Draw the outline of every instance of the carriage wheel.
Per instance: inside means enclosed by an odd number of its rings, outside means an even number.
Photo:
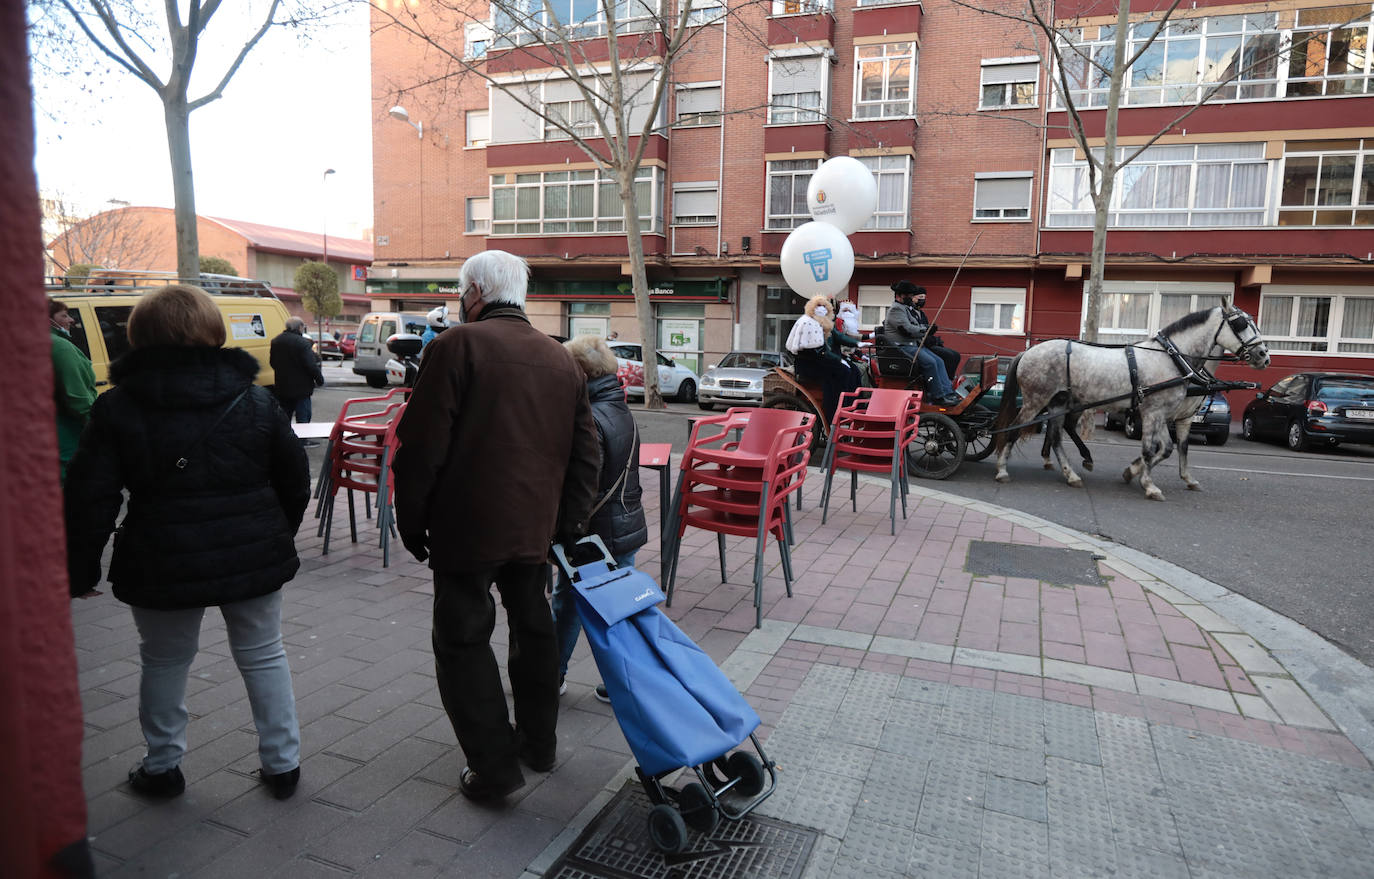
[[[762,791],[766,780],[764,769],[761,762],[752,754],[741,751],[737,751],[729,755],[727,762],[727,771],[731,777],[739,779],[736,789],[740,794],[750,797],[755,796]]]
[[[683,787],[678,795],[678,803],[681,814],[687,825],[700,833],[709,834],[714,831],[719,823],[720,817],[716,803],[704,786],[697,782],[691,782]]]
[[[994,445],[993,441],[994,435],[990,430],[982,429],[970,432],[966,436],[964,461],[980,461],[986,458],[992,453]]]
[[[681,850],[687,842],[687,829],[682,815],[670,805],[660,804],[651,808],[647,819],[649,835],[655,847],[665,854],[672,854]]]
[[[1141,421],[1138,412],[1134,410],[1129,410],[1125,415],[1123,432],[1128,439],[1137,440],[1141,439],[1142,433]]]
[[[921,413],[916,437],[907,448],[908,470],[916,477],[937,480],[945,479],[956,471],[965,457],[965,443],[962,430],[954,420],[938,412]]]

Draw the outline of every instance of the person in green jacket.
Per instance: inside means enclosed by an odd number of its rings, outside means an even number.
[[[50,322],[54,376],[54,396],[56,407],[61,479],[65,480],[67,464],[75,453],[83,430],[96,397],[95,379],[91,360],[72,342],[70,329],[75,322],[64,303],[53,298],[49,303]]]

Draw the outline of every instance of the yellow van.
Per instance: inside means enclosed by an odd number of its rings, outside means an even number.
[[[178,281],[174,274],[100,270],[88,283],[68,284],[60,279],[46,285],[48,296],[66,304],[74,323],[71,329],[72,341],[91,358],[99,393],[109,388],[109,364],[129,351],[127,328],[129,315],[144,293]],[[210,293],[220,308],[225,322],[227,346],[244,348],[257,359],[261,367],[255,383],[266,386],[275,382],[269,358],[270,341],[283,330],[290,313],[265,282],[219,275],[203,275],[200,280],[191,282]]]

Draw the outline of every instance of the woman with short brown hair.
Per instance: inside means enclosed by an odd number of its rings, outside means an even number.
[[[118,529],[108,575],[115,597],[130,605],[140,637],[141,669],[139,716],[148,751],[128,776],[134,792],[159,798],[179,795],[186,785],[180,766],[186,747],[187,714],[185,691],[189,668],[196,655],[204,608],[217,605],[223,614],[232,655],[245,682],[256,727],[263,780],[279,800],[291,796],[300,778],[299,732],[289,669],[281,637],[281,587],[300,567],[293,539],[308,504],[310,489],[307,458],[271,393],[253,383],[260,366],[246,350],[226,347],[222,312],[206,292],[188,285],[175,285],[147,294],[134,308],[127,325],[132,351],[109,366],[113,388],[97,399],[64,483],[69,573],[73,597],[92,594],[101,577],[101,558],[127,490],[127,511]]]

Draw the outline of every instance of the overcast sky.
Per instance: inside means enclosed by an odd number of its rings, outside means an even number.
[[[328,234],[354,238],[372,226],[371,120],[367,7],[359,3],[305,46],[289,33],[269,33],[253,51],[226,90],[223,97],[191,114],[191,140],[198,214],[314,231],[328,221]],[[45,197],[60,196],[90,213],[109,207],[111,198],[137,205],[172,207],[172,189],[161,104],[154,91],[131,75],[119,73],[97,88],[100,100],[82,94],[68,82],[35,82],[37,135],[36,160],[40,189]],[[208,47],[198,60],[196,70],[221,75],[226,64]],[[193,81],[193,98],[208,90],[203,79]],[[234,25],[216,18],[211,23],[211,39],[216,25]],[[321,181],[326,168],[336,169],[326,182]]]

